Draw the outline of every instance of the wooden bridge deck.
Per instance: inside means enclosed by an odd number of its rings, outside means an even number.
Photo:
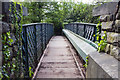
[[[72,47],[68,40],[65,37],[61,36],[55,36],[53,37],[52,38],[48,44],[46,49],[44,53],[44,56],[40,63],[40,65],[38,71],[36,75],[36,78],[84,78],[82,71],[78,63],[81,61],[78,62],[78,59],[76,57],[76,53],[73,49],[72,51]]]

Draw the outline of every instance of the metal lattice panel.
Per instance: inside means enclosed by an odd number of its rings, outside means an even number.
[[[30,66],[31,64],[32,69],[35,69],[35,66],[33,65],[36,65],[35,60],[36,60],[35,55],[35,31],[34,26],[29,26],[31,27],[27,27],[27,37],[28,51],[28,55],[29,59],[28,57],[29,61]]]
[[[73,27],[73,32],[76,33],[77,33],[77,24],[74,24]]]
[[[77,34],[83,37],[84,37],[84,32],[85,34],[84,29],[84,25],[78,25],[78,30]]]
[[[22,37],[23,41],[22,44],[23,42],[23,47],[22,47],[24,66],[25,64],[24,68],[26,72],[25,76],[26,75],[29,76],[29,68],[30,66],[33,72],[34,72],[40,58],[45,48],[47,43],[51,37],[52,37],[54,32],[53,27],[53,25],[52,24],[42,23],[37,23],[33,24],[29,24],[23,25]]]
[[[69,30],[85,38],[94,42],[95,42],[96,38],[96,24],[80,23],[69,23],[71,24],[66,24],[64,28]],[[94,35],[95,35],[95,36],[94,37]]]
[[[93,41],[93,37],[95,37],[93,35],[94,31],[94,27],[87,25],[85,29],[85,38],[89,40]]]
[[[36,25],[36,34],[37,46],[37,56],[40,56],[41,56],[42,52],[42,39],[41,41],[42,37],[42,35],[41,37],[42,33],[41,29],[42,31],[41,25]],[[39,61],[39,57],[38,58]]]

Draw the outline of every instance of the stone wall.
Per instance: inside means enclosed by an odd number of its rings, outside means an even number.
[[[120,0],[119,1],[119,2],[112,2],[103,4],[100,6],[96,8],[94,8],[93,13],[94,16],[100,16],[100,20],[102,23],[102,25],[101,30],[102,28],[101,36],[105,35],[104,32],[105,31],[106,31],[107,37],[107,45],[104,50],[106,52],[102,53],[94,52],[89,55],[88,61],[88,65],[86,73],[86,77],[89,78],[107,78],[120,79],[120,4]]]
[[[10,54],[9,61],[5,62],[6,64],[10,62],[10,66],[12,66],[12,64],[16,64],[16,57],[19,57],[15,54],[17,54],[19,50],[18,51],[19,47],[17,45],[17,41],[16,43],[17,38],[15,34],[15,29],[11,23],[1,22],[0,20],[1,30],[1,36],[3,33],[3,35],[7,33],[8,32],[10,32],[10,36],[13,41],[11,44],[12,45],[8,45],[9,47]],[[0,48],[0,53],[1,51],[0,56],[0,60],[1,58],[0,63],[1,63],[0,66],[4,65],[2,64],[4,61],[5,57],[2,55],[3,51],[2,52],[3,48],[1,48],[5,46],[3,45],[7,45],[7,43],[3,44],[2,43],[2,42],[1,43]],[[11,73],[10,70],[14,67],[8,67],[7,72],[8,70],[8,76],[9,74],[11,78],[15,77],[15,75],[19,75],[20,74]],[[21,68],[21,73],[23,71],[22,66],[18,66]],[[1,40],[0,40],[0,41],[3,41]],[[19,61],[18,63],[20,63]],[[23,76],[22,75],[22,77],[23,77]]]
[[[8,2],[4,2],[0,1],[0,14],[5,15],[2,18],[2,20],[0,20],[0,71],[1,69],[1,68],[4,64],[5,66],[5,70],[4,74],[5,72],[7,76],[8,75],[11,78],[18,77],[18,76],[22,78],[24,77],[24,72],[25,72],[23,68],[23,62],[21,58],[22,56],[21,50],[22,52],[22,47],[21,43],[23,41],[19,39],[22,38],[17,36],[20,34],[20,33],[18,29],[19,29],[20,29],[21,25],[20,27],[17,23],[18,27],[18,28],[17,30],[16,25],[11,23],[9,22],[11,22],[10,18],[11,16],[9,15],[10,16],[6,15],[9,14],[9,7],[10,3]],[[9,36],[12,41],[10,45],[9,42],[9,38],[7,37],[6,38],[6,42],[2,43],[2,39],[1,39],[3,35],[6,35],[7,36],[7,33],[10,32],[10,36]],[[23,16],[26,16],[27,12],[26,10],[28,9],[24,7],[22,7],[23,9]],[[6,47],[5,50],[3,50],[6,45],[9,46],[8,49],[11,52],[7,52],[10,54],[5,54],[8,53],[4,51],[6,51]],[[16,6],[17,10],[21,10],[19,9],[20,5],[17,4]],[[6,58],[9,58],[7,59],[3,56],[7,56],[5,55],[9,55],[10,56]],[[9,67],[5,65],[7,64],[11,65]],[[22,18],[18,17],[17,19],[19,20]],[[16,20],[14,16],[14,19],[12,20]],[[4,11],[1,10],[3,9]],[[13,17],[13,14],[11,14],[12,15]],[[1,74],[0,76],[1,78]]]
[[[102,23],[102,29],[101,36],[105,35],[104,34],[104,31],[106,31],[107,35],[107,43],[108,43],[105,49],[105,52],[110,55],[115,57],[116,59],[120,60],[120,1],[117,5],[113,5],[117,7],[111,9],[111,10],[115,10],[115,12],[112,12],[112,13],[108,15],[109,14],[105,15],[106,14],[102,15],[101,13],[100,20]]]
[[[120,60],[120,1],[118,2],[112,2],[103,4],[100,6],[96,8],[94,8],[93,13],[94,16],[100,16],[100,21],[102,22],[102,26],[101,30],[102,28],[101,36],[105,35],[104,34],[104,31],[106,31],[107,35],[107,45],[105,49],[104,49],[106,53],[112,56],[113,56],[118,60]]]

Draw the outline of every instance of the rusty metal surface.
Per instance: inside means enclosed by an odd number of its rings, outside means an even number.
[[[71,51],[70,48],[70,44],[66,38],[62,36],[54,36],[50,41],[48,45],[48,49],[47,47],[46,52],[43,59],[42,60],[41,64],[39,68],[39,71],[37,73],[36,78],[82,78],[82,77],[78,69],[78,67],[77,67]]]

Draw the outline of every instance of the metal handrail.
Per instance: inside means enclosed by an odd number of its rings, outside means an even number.
[[[23,58],[24,63],[25,75],[27,77],[29,77],[29,67],[31,67],[32,71],[33,72],[34,72],[36,67],[37,67],[38,62],[44,50],[45,49],[48,42],[53,35],[54,33],[53,24],[43,23],[32,23],[30,24],[24,24],[23,27],[22,35],[23,43],[22,41],[23,45],[22,48],[24,49],[22,49],[24,60]]]

